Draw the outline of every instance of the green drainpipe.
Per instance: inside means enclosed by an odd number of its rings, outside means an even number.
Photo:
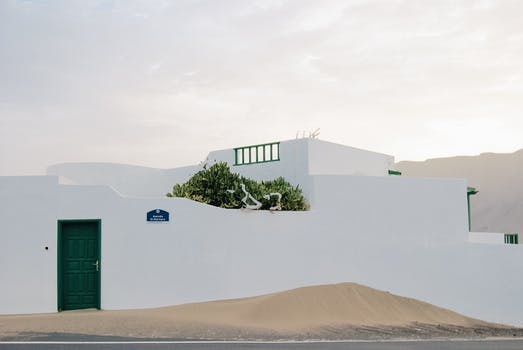
[[[471,218],[470,201],[470,196],[472,195],[476,195],[479,191],[475,190],[477,189],[473,187],[467,187],[467,196],[468,214],[468,218],[469,232],[471,229]]]

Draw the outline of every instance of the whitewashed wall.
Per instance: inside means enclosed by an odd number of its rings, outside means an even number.
[[[470,232],[469,235],[469,242],[473,243],[490,244],[505,244],[505,235],[504,233],[482,232]]]
[[[394,157],[382,154],[315,139],[305,138],[280,142],[280,161],[234,166],[235,158],[233,149],[229,149],[211,152],[207,158],[207,162],[211,165],[217,162],[227,162],[231,167],[232,171],[257,180],[271,180],[281,176],[285,177],[291,184],[300,186],[308,198],[311,194],[310,175],[360,175],[383,176],[388,175],[388,169],[394,169]]]
[[[172,190],[173,185],[177,183],[182,183],[186,181],[195,173],[201,169],[199,165],[183,167],[174,169],[159,169],[137,166],[121,164],[105,163],[64,163],[51,166],[46,171],[47,175],[59,176],[61,183],[65,184],[88,185],[97,185],[108,186],[124,196],[144,198],[154,198],[163,197]]]
[[[308,172],[312,175],[357,175],[380,176],[388,175],[388,169],[394,170],[394,162],[394,157],[387,155],[328,142],[322,141],[315,139],[308,139],[308,149],[309,167]]]
[[[55,178],[0,178],[0,221],[6,223],[1,238],[9,243],[9,249],[1,255],[0,276],[3,286],[0,313],[56,312],[56,219],[102,219],[102,308],[111,309],[151,307],[206,300],[248,296],[314,284],[352,281],[430,302],[486,320],[522,325],[523,305],[516,300],[523,294],[523,282],[515,277],[523,270],[523,246],[471,244],[467,242],[466,185],[462,180],[417,179],[396,177],[314,176],[311,181],[315,206],[309,212],[260,212],[218,209],[184,199],[127,199],[104,186],[58,186]],[[157,207],[171,212],[171,223],[147,224],[146,212]]]
[[[348,228],[347,234],[367,232],[380,240],[392,236],[394,241],[411,246],[425,245],[430,246],[454,244],[467,241],[468,235],[466,192],[466,181],[459,179],[433,179],[392,176],[373,177],[365,176],[348,176],[325,175],[313,177],[314,190],[313,199],[314,210],[325,224],[337,231],[341,219]]]
[[[210,152],[204,163],[210,166],[217,162],[227,162],[233,172],[258,180],[273,180],[281,175],[294,186],[299,185],[308,199],[310,195],[310,174],[315,175],[333,174],[342,175],[369,175],[380,176],[387,175],[389,169],[394,169],[394,158],[390,156],[314,139],[305,138],[280,142],[280,160],[272,162],[235,166],[235,156],[233,148]],[[186,182],[194,173],[202,169],[202,165],[198,165],[173,169],[158,169],[120,164],[100,163],[65,163],[52,166],[47,169],[47,174],[60,176],[62,183],[82,185],[108,185],[124,196],[130,197],[151,198],[164,197],[166,193],[171,191],[174,184]]]
[[[57,225],[56,218],[58,214],[57,200],[58,194],[58,183],[56,177],[34,177],[0,177],[0,221],[1,225],[0,236],[1,241],[0,250],[0,314],[56,311],[56,246]]]

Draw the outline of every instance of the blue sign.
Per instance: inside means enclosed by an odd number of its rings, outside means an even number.
[[[148,212],[147,213],[147,222],[168,222],[169,220],[169,212],[159,209],[155,209]]]

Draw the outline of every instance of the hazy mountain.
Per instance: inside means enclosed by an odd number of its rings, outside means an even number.
[[[461,156],[448,158],[430,159],[422,162],[404,161],[396,164],[397,168],[405,176],[443,177],[466,178],[469,186],[474,187],[480,192],[476,195],[471,197],[472,231],[501,232],[514,232],[523,233],[523,149],[510,154],[483,153],[478,156]]]

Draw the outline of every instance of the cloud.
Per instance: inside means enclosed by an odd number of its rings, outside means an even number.
[[[165,160],[159,147],[174,152],[170,166],[200,161],[204,153],[213,149],[295,137],[296,130],[322,129],[321,138],[398,155],[400,159],[432,157],[438,154],[510,150],[522,147],[521,141],[508,135],[523,129],[520,119],[522,81],[523,25],[519,17],[523,5],[516,1],[340,1],[284,0],[258,1],[92,1],[23,2],[11,0],[0,3],[0,133],[1,142],[0,165],[1,173],[22,172],[36,173],[46,165],[65,160],[92,160],[126,162],[162,167]],[[445,133],[426,125],[456,125],[474,120],[500,120],[499,128],[492,128],[488,144],[480,142],[490,128],[472,135],[465,147],[458,143],[460,131]],[[19,149],[19,157],[14,157],[7,149]],[[94,143],[89,135],[97,135]]]

